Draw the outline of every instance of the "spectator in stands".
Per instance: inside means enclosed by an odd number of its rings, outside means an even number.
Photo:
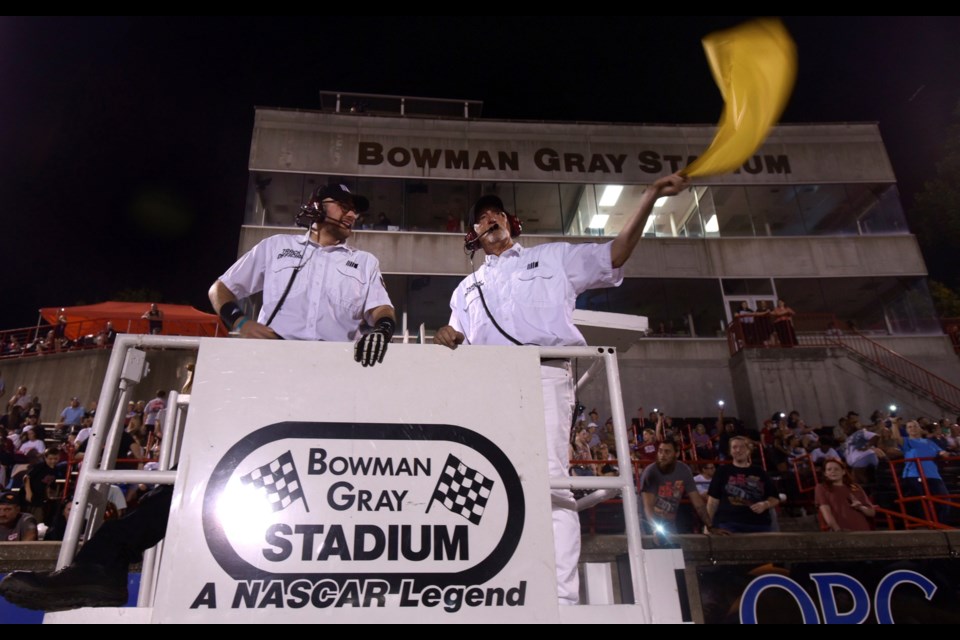
[[[656,432],[652,429],[647,428],[643,430],[642,441],[639,445],[638,454],[638,459],[644,464],[648,464],[656,460],[657,455],[658,445],[656,438]]]
[[[755,311],[749,307],[748,301],[741,301],[740,308],[735,315],[738,320],[743,332],[744,346],[752,347],[757,345],[757,338],[755,328],[754,319]]]
[[[27,473],[24,483],[24,504],[31,515],[39,522],[47,522],[46,506],[50,500],[56,501],[58,497],[57,490],[57,477],[56,467],[60,461],[60,454],[57,449],[51,448],[46,450],[42,461],[32,467]]]
[[[74,444],[78,447],[87,441],[92,431],[93,417],[90,413],[85,413],[80,428],[77,432],[75,437]]]
[[[891,459],[898,459],[904,457],[899,445],[899,441],[893,438],[893,431],[900,429],[898,422],[900,418],[896,418],[892,426],[881,426],[878,431],[879,437],[876,447],[881,450],[886,458]]]
[[[707,434],[705,425],[699,422],[694,429],[693,437],[693,441],[697,454],[698,458],[711,460],[715,458],[715,452],[713,448],[713,443],[709,435]]]
[[[862,488],[854,483],[843,462],[835,458],[829,458],[824,462],[823,480],[815,489],[815,502],[826,525],[830,531],[872,531],[871,519],[875,517],[875,508]]]
[[[814,464],[819,466],[827,459],[835,459],[840,460],[841,458],[840,454],[832,446],[832,441],[826,438],[822,438],[819,442],[817,447],[811,453],[811,458]]]
[[[874,483],[876,468],[881,458],[885,457],[885,453],[876,446],[879,440],[879,434],[867,430],[859,425],[859,420],[853,421],[848,416],[848,426],[853,422],[858,428],[850,434],[846,443],[845,458],[852,471],[854,480],[859,484],[868,486]]]
[[[95,342],[98,347],[107,347],[112,345],[115,341],[117,334],[116,330],[115,330],[111,321],[107,321],[106,326],[96,335]]]
[[[745,437],[739,436],[730,439],[729,453],[733,463],[719,467],[709,487],[707,509],[712,526],[734,533],[749,533],[770,532],[774,526],[770,511],[780,505],[779,495],[773,483],[765,471],[758,465],[754,465],[751,458],[751,444]]]
[[[155,398],[146,404],[144,408],[144,426],[147,434],[153,433],[159,427],[163,428],[158,423],[158,418],[161,412],[166,408],[165,399],[167,395],[166,391],[161,389],[157,391]]]
[[[613,456],[609,448],[606,444],[601,444],[596,449],[594,459],[601,461],[607,462],[607,464],[595,465],[599,467],[599,471],[598,475],[603,476],[614,476],[619,475],[619,470],[618,466],[609,464],[610,461],[616,462],[616,456]]]
[[[153,303],[148,311],[141,318],[148,321],[149,333],[152,335],[159,335],[162,333],[163,323],[163,312],[158,308],[157,304]]]
[[[698,492],[706,502],[708,495],[708,490],[716,471],[716,464],[713,462],[705,462],[700,467],[700,473],[694,477]]]
[[[19,500],[16,493],[8,492],[0,495],[0,541],[8,542],[25,541],[38,541],[37,522],[32,515],[21,512]]]
[[[44,541],[63,541],[66,529],[68,519],[73,507],[73,500],[72,497],[62,501],[62,506],[54,517],[44,537]]]
[[[374,229],[379,230],[387,230],[391,225],[392,227],[392,222],[385,212],[379,212],[376,224],[374,225]]]
[[[82,406],[78,397],[73,397],[69,405],[61,412],[59,420],[56,426],[59,435],[63,437],[68,433],[74,430],[74,428],[79,428],[83,420],[83,417],[86,412]]]
[[[795,347],[798,343],[792,317],[797,314],[793,309],[787,306],[784,300],[779,299],[776,307],[771,313],[775,330],[781,347]]]
[[[608,418],[604,426],[600,437],[602,444],[606,444],[611,451],[616,450],[616,442],[613,422],[612,418]],[[635,433],[632,429],[628,428],[628,438],[632,436],[632,444],[636,446],[636,440]]]
[[[687,495],[701,521],[711,530],[711,519],[708,515],[703,498],[699,494],[692,472],[686,464],[677,461],[677,445],[669,440],[660,443],[657,452],[657,462],[646,467],[640,479],[640,488],[644,513],[644,520],[650,533],[662,535],[677,533],[676,520],[682,498]]]
[[[27,386],[19,386],[13,396],[8,403],[8,413],[16,406],[21,412],[25,413],[32,399],[27,394]]]
[[[904,496],[948,496],[949,492],[941,476],[936,462],[928,458],[946,458],[950,455],[930,439],[926,438],[923,430],[917,421],[909,421],[906,425],[907,437],[903,439],[898,428],[893,430],[893,438],[899,442],[906,460],[902,474]],[[948,505],[936,504],[937,517],[941,523],[946,523],[950,509]],[[913,508],[914,515],[918,515],[919,509]],[[918,469],[917,459],[928,459],[921,461]]]
[[[754,315],[754,329],[756,337],[756,342],[758,346],[769,346],[774,331],[773,322],[771,315],[772,311],[767,300],[759,300],[758,307]]]
[[[718,442],[718,450],[722,459],[726,459],[726,456],[729,450],[729,443],[732,437],[744,435],[737,427],[737,424],[731,419],[724,418],[724,410],[722,406],[718,410],[718,423],[720,431]]]
[[[590,437],[588,430],[582,428],[577,430],[571,450],[571,458],[579,463],[570,467],[571,475],[582,476],[592,476],[596,475],[594,465],[582,464],[583,461],[592,460],[591,450],[589,445]]]
[[[42,404],[38,396],[33,396],[33,397],[26,411],[26,416],[30,416],[35,417],[38,422],[41,422],[42,418]]]
[[[38,429],[30,428],[23,433],[21,444],[18,449],[18,453],[22,456],[28,456],[31,451],[35,451],[39,455],[43,455],[46,449],[46,446],[43,440],[39,438]]]
[[[949,451],[952,453],[960,453],[960,425],[956,424],[950,425],[950,436],[948,437]]]

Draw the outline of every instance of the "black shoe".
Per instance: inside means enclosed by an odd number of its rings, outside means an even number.
[[[87,607],[117,607],[125,605],[128,599],[126,574],[109,573],[100,565],[73,565],[56,572],[32,572],[18,571],[10,574],[0,582],[0,595],[12,604],[22,608],[52,612]]]

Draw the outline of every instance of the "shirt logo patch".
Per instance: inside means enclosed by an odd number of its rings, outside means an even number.
[[[527,270],[530,270],[535,269],[539,267],[539,262],[537,261],[538,262],[533,262],[529,263],[526,267]]]
[[[464,293],[470,293],[471,291],[484,285],[485,283],[484,281],[480,281],[467,287]]]
[[[288,249],[283,249],[281,253],[277,257],[277,259],[287,258],[291,258],[302,259],[303,255],[302,252],[287,248]]]
[[[350,261],[346,261],[346,266],[356,269],[359,267],[358,263],[357,263]]]

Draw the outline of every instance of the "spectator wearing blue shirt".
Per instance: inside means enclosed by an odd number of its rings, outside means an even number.
[[[85,411],[77,397],[73,397],[69,406],[63,409],[60,415],[60,418],[57,424],[57,430],[64,430],[64,436],[71,431],[74,427],[79,428],[83,420]]]
[[[917,421],[909,421],[906,426],[907,437],[903,438],[897,428],[892,430],[894,439],[898,440],[906,460],[902,476],[903,491],[906,496],[921,496],[927,494],[924,487],[924,478],[930,496],[947,496],[949,492],[940,474],[936,461],[928,459],[937,457],[946,458],[950,455],[926,436],[923,429]],[[945,523],[949,514],[949,506],[944,504],[936,504],[936,511],[939,522]],[[928,458],[919,462],[909,460],[918,458]],[[920,467],[924,471],[921,478]]]

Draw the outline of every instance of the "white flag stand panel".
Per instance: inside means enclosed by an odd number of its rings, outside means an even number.
[[[306,623],[315,622],[558,622],[539,356],[537,348],[477,347],[452,351],[439,347],[391,345],[383,363],[367,369],[354,362],[352,344],[205,339],[201,341],[152,622]]]

